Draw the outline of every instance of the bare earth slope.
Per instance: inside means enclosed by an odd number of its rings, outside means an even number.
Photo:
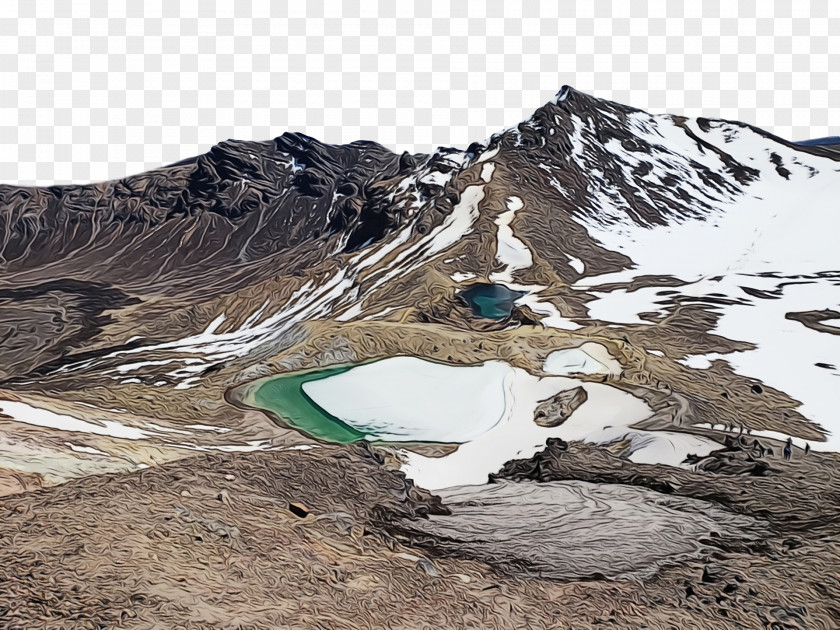
[[[541,579],[508,563],[505,568],[487,564],[486,546],[447,538],[406,547],[400,520],[411,514],[440,513],[439,503],[405,486],[405,478],[381,469],[365,449],[328,447],[319,451],[200,456],[137,473],[90,477],[45,490],[6,498],[0,507],[2,590],[0,613],[6,628],[312,628],[357,628],[490,627],[499,628],[679,627],[833,628],[839,615],[837,519],[811,531],[756,531],[737,540],[712,534],[696,538],[696,523],[684,540],[707,548],[702,557],[683,556],[642,579]],[[650,538],[650,524],[633,486],[606,485],[618,500],[622,486],[640,513],[605,525],[602,517],[558,539],[542,539],[548,550],[559,541],[570,556],[596,553],[619,531],[630,543]],[[591,452],[569,457],[563,478],[587,477]],[[672,517],[672,535],[650,551],[659,554],[679,539],[679,515]],[[621,474],[633,474],[633,464],[617,464]],[[523,510],[535,508],[532,497],[526,493]],[[491,532],[496,540],[505,531],[497,526]],[[428,521],[404,521],[425,529]],[[660,495],[665,503],[676,505],[671,495]],[[709,506],[707,519],[722,508]],[[585,512],[573,516],[579,527]],[[555,510],[548,521],[563,519]],[[452,507],[456,519],[463,508]]]

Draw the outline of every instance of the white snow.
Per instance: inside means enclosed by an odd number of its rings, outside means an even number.
[[[438,253],[449,247],[470,232],[475,221],[479,217],[478,205],[484,197],[484,185],[474,185],[465,188],[459,201],[441,226],[432,231],[432,237],[425,252],[427,256]]]
[[[527,306],[535,313],[543,316],[539,323],[545,326],[566,330],[575,330],[582,327],[564,316],[563,317],[555,305],[549,301],[541,298],[538,294],[548,287],[541,285],[526,285],[503,281],[495,274],[491,274],[490,279],[506,286],[511,290],[524,292],[524,295],[516,300],[514,304]]]
[[[563,86],[563,88],[550,99],[550,102],[556,105],[560,102],[564,101],[567,99],[570,92],[570,86]]]
[[[589,287],[601,283],[626,281],[640,275],[670,275],[689,281],[727,273],[755,273],[773,271],[790,274],[837,269],[840,260],[833,236],[840,230],[840,212],[835,211],[840,186],[836,163],[828,159],[802,153],[771,141],[749,130],[741,130],[739,140],[723,145],[718,126],[707,135],[695,126],[695,134],[717,143],[743,163],[761,171],[760,179],[743,187],[741,194],[721,194],[702,182],[697,183],[698,188],[713,196],[706,200],[714,207],[713,214],[705,219],[683,217],[666,226],[642,227],[632,222],[611,197],[601,194],[602,211],[617,222],[612,225],[600,217],[582,222],[593,237],[609,249],[623,253],[632,259],[637,266],[630,270],[587,279]],[[642,127],[652,142],[657,141],[670,152],[650,162],[660,168],[664,165],[676,171],[682,179],[696,177],[696,171],[685,160],[691,159],[706,165],[731,180],[724,164],[715,153],[703,150],[666,116],[655,119],[655,127]],[[793,171],[790,181],[779,175],[769,157],[771,151],[781,156],[785,165]],[[793,167],[796,159],[818,171],[811,177],[809,169]],[[637,154],[624,151],[622,157],[637,160]]]
[[[571,114],[570,116],[573,126],[573,131],[570,140],[572,146],[572,150],[569,157],[576,162],[584,155],[585,149],[583,139],[583,131],[586,125],[578,116]]]
[[[432,171],[419,178],[420,182],[434,185],[442,187],[452,178],[452,172],[448,173],[444,173],[437,171]]]
[[[184,365],[165,374],[182,381],[173,388],[177,390],[190,389],[198,384],[200,377],[196,375],[213,364],[234,358],[244,356],[260,345],[276,340],[296,323],[329,314],[334,303],[352,287],[354,281],[347,277],[347,268],[340,270],[319,286],[315,286],[311,280],[302,285],[277,312],[257,323],[258,319],[266,309],[266,302],[236,329],[228,332],[217,332],[227,319],[224,312],[210,322],[202,332],[178,340],[118,351],[108,354],[105,358],[142,353],[169,351],[180,355],[171,358],[128,363],[117,367],[115,371],[124,374],[149,366],[179,363]],[[121,381],[125,383],[140,383],[140,379],[132,378]],[[63,370],[78,369],[81,365],[69,366]]]
[[[646,403],[628,393],[605,384],[583,382],[563,377],[536,377],[523,370],[509,366],[509,373],[505,379],[505,409],[502,421],[470,442],[460,445],[457,451],[442,457],[428,457],[405,450],[403,471],[420,486],[432,490],[461,485],[477,485],[486,483],[488,474],[496,472],[511,459],[529,457],[544,448],[546,440],[551,437],[601,444],[607,444],[627,439],[632,442],[630,460],[647,463],[659,463],[676,466],[682,465],[688,454],[705,455],[720,446],[714,441],[683,433],[632,430],[630,426],[648,417],[652,412]],[[560,427],[542,428],[533,421],[535,410],[539,403],[560,392],[578,386],[586,390],[588,398]]]
[[[115,421],[105,420],[98,423],[89,422],[69,415],[60,414],[22,402],[4,400],[0,400],[0,412],[10,416],[15,420],[23,423],[66,431],[85,433],[134,440],[147,438],[156,434],[134,427],[127,426]]]
[[[654,167],[647,178],[659,179],[670,173],[694,196],[711,206],[711,213],[704,219],[680,215],[664,226],[640,227],[628,219],[619,198],[604,189],[593,191],[603,215],[582,221],[591,235],[607,248],[627,255],[636,265],[629,270],[587,278],[574,286],[581,290],[612,282],[627,282],[641,275],[673,276],[686,282],[684,286],[666,288],[688,297],[727,299],[733,302],[710,307],[722,315],[712,332],[725,338],[755,344],[757,349],[723,355],[716,353],[686,357],[679,362],[693,369],[708,369],[714,360],[726,360],[738,374],[755,378],[803,403],[797,410],[832,433],[826,447],[840,449],[838,370],[818,367],[816,363],[835,365],[840,354],[840,336],[817,332],[784,316],[791,312],[837,308],[840,303],[840,249],[835,245],[840,223],[837,200],[840,195],[840,165],[832,160],[794,150],[742,126],[715,120],[705,132],[692,119],[686,123],[696,135],[761,173],[757,180],[743,185],[735,181],[716,152],[701,147],[668,117],[640,113],[629,116],[632,132],[655,145],[651,155],[627,152],[616,142],[608,145],[618,159],[633,164],[645,159]],[[644,312],[664,312],[671,299],[660,296],[661,286],[630,291],[592,292],[598,299],[588,304],[590,317],[607,322],[650,324],[637,316]],[[722,192],[701,182],[690,161],[704,165],[730,182],[728,189]],[[790,174],[788,180],[777,172],[770,153],[777,154]],[[756,297],[741,288],[771,293],[767,298]]]
[[[200,378],[196,376],[193,376],[185,378],[172,389],[179,390],[183,390],[190,389],[196,386],[200,380]]]
[[[430,232],[426,237],[402,251],[387,265],[371,270],[369,277],[379,276],[367,291],[366,295],[370,295],[391,280],[409,273],[417,268],[434,260],[435,255],[445,250],[472,231],[474,222],[479,216],[478,205],[484,197],[484,184],[468,186],[463,192],[460,199],[443,223]]]
[[[220,445],[200,445],[192,443],[183,443],[173,444],[172,446],[183,449],[197,451],[243,452],[252,452],[256,451],[269,450],[273,448],[273,444],[271,440],[252,440],[242,444]]]
[[[459,283],[476,278],[476,274],[471,272],[455,272],[450,276],[452,280]]]
[[[504,270],[490,274],[488,279],[493,283],[502,284],[513,290],[526,292],[515,303],[521,305],[526,305],[536,313],[544,316],[541,321],[542,325],[567,330],[580,329],[579,325],[562,316],[557,308],[551,303],[540,298],[538,294],[548,287],[541,285],[525,285],[514,283],[512,272],[529,267],[533,264],[533,257],[527,246],[513,234],[511,224],[517,211],[525,207],[520,197],[510,196],[506,203],[508,209],[496,218],[495,223],[498,227],[497,236],[497,260],[505,266]]]
[[[516,301],[516,303],[526,305],[530,307],[532,311],[543,316],[539,322],[545,326],[562,330],[576,330],[582,327],[568,318],[562,316],[557,308],[549,302],[541,300],[535,295],[527,295]]]
[[[569,261],[569,265],[576,271],[581,274],[584,272],[585,268],[583,261],[578,258],[571,256],[567,255]]]
[[[507,199],[507,211],[502,213],[496,218],[495,223],[498,227],[497,236],[497,260],[506,267],[503,271],[491,274],[489,278],[492,282],[505,283],[513,283],[513,271],[529,267],[533,264],[532,254],[526,245],[521,240],[514,236],[511,224],[514,219],[516,212],[524,207],[522,200],[514,196]]]
[[[491,181],[493,173],[495,169],[495,163],[486,163],[482,166],[481,173],[481,177],[484,182],[488,183]]]
[[[162,426],[151,422],[146,422],[146,426],[152,429],[161,433],[168,433],[186,435],[192,435],[192,432],[174,428]]]
[[[755,344],[756,349],[725,354],[715,353],[688,356],[678,362],[693,369],[708,369],[714,360],[723,360],[729,363],[736,373],[758,379],[767,385],[780,390],[802,403],[798,411],[830,432],[828,443],[832,448],[840,450],[840,419],[835,412],[840,402],[838,391],[840,370],[820,367],[816,363],[836,365],[840,356],[840,336],[814,330],[784,316],[788,313],[823,309],[840,305],[840,286],[829,278],[813,275],[790,279],[733,274],[716,281],[704,280],[679,288],[681,294],[702,296],[715,293],[738,299],[735,304],[715,306],[721,317],[711,332],[726,338]],[[658,287],[649,287],[626,294],[623,289],[600,295],[600,299],[589,304],[591,317],[606,321],[628,323],[647,323],[637,317],[637,313],[660,311],[662,307]],[[782,285],[774,299],[752,297],[741,290],[742,286],[762,291],[775,291]]]
[[[202,363],[201,359],[193,358],[168,358],[170,359],[144,361],[120,365],[113,370],[106,372],[106,373],[115,371],[120,374],[124,374],[128,372],[134,371],[147,366],[154,366],[167,365],[176,361],[189,364],[192,363]]]
[[[72,451],[82,453],[98,455],[103,455],[107,456],[107,453],[91,447],[77,445],[70,442],[65,442],[65,445],[69,447]]]
[[[173,389],[187,390],[198,385],[206,367],[248,355],[257,347],[277,342],[287,330],[300,322],[338,314],[337,321],[346,321],[365,315],[364,300],[388,282],[434,260],[436,255],[445,251],[471,231],[479,213],[478,205],[484,197],[484,184],[467,187],[462,193],[459,201],[440,225],[408,247],[404,247],[417,233],[416,219],[384,243],[365,248],[347,261],[346,265],[324,280],[311,279],[301,286],[276,311],[265,314],[271,304],[268,300],[235,329],[223,331],[229,317],[224,311],[207,324],[202,332],[171,341],[116,351],[104,357],[62,367],[61,372],[93,367],[99,361],[135,354],[154,354],[148,359],[124,363],[111,370],[117,378],[145,368],[170,365],[176,368],[164,373],[177,381]],[[442,157],[453,169],[447,174],[432,170],[433,155],[411,175],[400,182],[399,189],[404,192],[416,188],[419,181],[441,186],[469,163],[466,152],[454,152]],[[482,179],[485,183],[491,179],[495,167],[492,163],[482,166]],[[484,152],[479,161],[491,158],[499,149]],[[359,296],[360,282],[370,281],[363,296]],[[423,205],[415,190],[412,204],[418,208]],[[121,382],[140,384],[141,379],[133,377]],[[166,385],[166,380],[156,380],[155,385]],[[390,257],[394,258],[386,264],[379,265]]]
[[[709,369],[714,361],[721,359],[726,360],[726,355],[718,353],[708,353],[701,355],[690,355],[682,359],[678,359],[677,362],[688,367],[693,369],[704,370]]]
[[[581,328],[581,326],[562,315],[554,304],[546,300],[541,299],[538,294],[548,287],[540,285],[522,285],[511,283],[505,283],[508,287],[514,290],[528,291],[525,295],[516,300],[516,304],[527,306],[535,313],[543,316],[539,323],[549,327],[565,330],[575,330]]]
[[[343,313],[337,316],[335,319],[342,322],[351,320],[357,317],[361,314],[362,310],[362,305],[361,300],[353,305]]]
[[[571,348],[554,351],[546,358],[543,367],[543,371],[548,374],[562,376],[566,376],[574,374],[607,374],[611,372],[610,368],[594,358],[581,348]]]
[[[500,147],[498,146],[493,149],[488,150],[481,154],[475,163],[481,163],[494,157],[499,153]]]
[[[400,307],[394,306],[390,306],[392,307],[387,307],[378,312],[365,316],[362,320],[368,321],[383,317],[394,311],[399,310]]]
[[[644,324],[649,323],[638,317],[638,313],[656,311],[657,309],[653,301],[657,298],[656,294],[659,289],[658,287],[652,290],[642,289],[630,292],[625,289],[618,289],[608,292],[589,291],[598,299],[587,304],[589,315],[592,319],[613,322],[632,324]]]
[[[192,424],[190,425],[186,425],[185,428],[190,429],[194,429],[207,431],[211,431],[219,433],[225,433],[231,431],[231,428],[221,427],[216,427],[208,425],[200,424]]]
[[[350,426],[366,434],[371,440],[403,441],[465,442],[482,434],[499,422],[505,408],[504,381],[509,372],[507,363],[494,361],[475,366],[454,366],[436,363],[413,357],[394,357],[358,366],[346,372],[303,384],[302,389],[315,403]]]

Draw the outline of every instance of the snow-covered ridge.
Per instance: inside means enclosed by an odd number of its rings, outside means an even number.
[[[757,379],[803,403],[798,411],[830,432],[828,447],[840,448],[840,423],[837,419],[840,336],[818,331],[785,317],[789,313],[837,309],[840,304],[840,251],[835,242],[840,230],[840,163],[828,156],[808,152],[741,123],[650,114],[583,97],[594,103],[594,114],[577,107],[551,113],[558,130],[565,124],[570,152],[538,165],[549,177],[549,184],[577,206],[571,214],[602,247],[623,254],[633,263],[620,272],[582,278],[574,288],[594,294],[599,299],[587,305],[592,319],[623,324],[653,325],[638,314],[658,312],[665,316],[678,304],[692,304],[721,314],[713,334],[756,345],[754,350],[708,357],[728,362],[737,373]],[[684,286],[610,290],[599,288],[645,276],[665,276],[683,280]],[[584,191],[564,181],[564,169],[586,173]],[[710,361],[698,356],[683,363],[698,370],[708,367]],[[547,117],[543,111],[537,123],[543,128]],[[649,207],[657,210],[656,214],[644,214]],[[561,106],[569,97],[553,101]]]

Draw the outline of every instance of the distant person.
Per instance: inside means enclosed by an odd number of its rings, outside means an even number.
[[[788,438],[785,446],[783,451],[784,459],[789,461],[791,459],[792,451],[792,438]]]

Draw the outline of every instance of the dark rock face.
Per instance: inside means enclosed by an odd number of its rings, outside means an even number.
[[[840,328],[822,323],[826,320],[836,319],[840,318],[840,312],[830,309],[825,309],[820,311],[794,312],[787,313],[785,317],[790,320],[797,321],[807,327],[819,332],[836,335],[840,335]]]
[[[128,297],[121,290],[98,283],[73,280],[56,280],[16,289],[0,289],[0,381],[16,372],[25,373],[46,362],[54,361],[70,350],[81,345],[100,332],[102,327],[113,320],[105,312],[138,303],[137,299]]]
[[[84,357],[84,347],[110,319],[101,312],[162,299],[170,302],[166,311],[211,302],[280,277],[299,278],[331,258],[378,242],[405,219],[394,195],[395,178],[405,177],[428,156],[397,155],[375,143],[358,141],[344,146],[328,146],[304,135],[288,133],[269,142],[226,141],[212,148],[207,154],[125,179],[88,185],[29,188],[0,185],[0,338],[4,343],[0,353],[15,354],[0,365],[0,379],[20,375],[70,354]],[[152,321],[159,313],[140,306],[141,319]],[[53,344],[53,349],[41,352],[43,343]],[[62,314],[50,318],[51,309]]]
[[[331,235],[364,232],[368,240],[382,237],[388,209],[373,184],[399,175],[400,157],[375,143],[359,142],[344,146],[328,146],[301,134],[285,134],[272,142],[227,141],[214,147],[209,153],[179,164],[116,181],[99,184],[31,189],[0,185],[0,233],[4,234],[1,251],[4,272],[25,276],[39,275],[39,267],[61,260],[63,273],[69,276],[95,276],[97,280],[160,289],[189,272],[236,264],[255,264],[298,248],[303,256],[320,240],[326,245]]]

